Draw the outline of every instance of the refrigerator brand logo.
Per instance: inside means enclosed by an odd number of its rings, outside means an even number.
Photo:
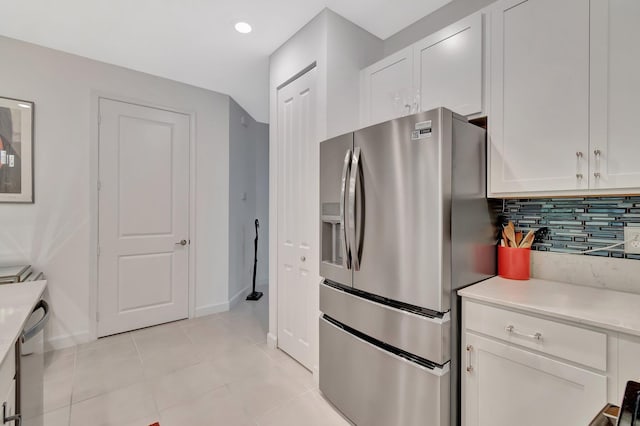
[[[431,137],[432,129],[432,121],[431,120],[427,121],[420,122],[415,124],[415,129],[412,133],[411,138],[413,140],[418,140],[426,138]]]

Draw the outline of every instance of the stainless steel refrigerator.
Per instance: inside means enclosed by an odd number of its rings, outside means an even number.
[[[320,178],[321,274],[324,278],[320,290],[320,390],[345,416],[358,425],[416,425],[441,426],[457,423],[459,384],[458,364],[459,352],[459,303],[455,290],[495,275],[495,234],[492,210],[486,198],[486,153],[485,130],[469,123],[467,119],[442,108],[371,126],[320,143]]]

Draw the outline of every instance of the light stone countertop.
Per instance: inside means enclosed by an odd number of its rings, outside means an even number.
[[[0,285],[0,361],[3,363],[8,354],[14,354],[14,345],[21,333],[25,324],[37,302],[41,299],[42,294],[46,286],[46,280],[12,284],[6,284]]]
[[[573,322],[632,335],[640,336],[640,295],[599,288],[588,287],[533,278],[527,281],[520,281],[510,280],[499,277],[495,277],[458,291],[459,295],[468,299],[475,300]]]

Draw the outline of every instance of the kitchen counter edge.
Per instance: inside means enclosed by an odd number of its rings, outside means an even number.
[[[533,278],[525,281],[511,280],[499,277],[494,277],[458,291],[458,295],[465,298],[572,322],[631,335],[640,336],[640,294],[629,293],[600,288],[590,287]]]

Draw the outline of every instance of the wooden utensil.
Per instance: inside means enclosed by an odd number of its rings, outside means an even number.
[[[513,226],[514,225],[510,222],[508,226],[504,229],[504,234],[505,234],[507,238],[507,242],[510,247],[517,247],[515,234]]]
[[[516,242],[516,246],[519,247],[523,239],[523,232],[519,231],[515,233]]]
[[[535,239],[535,232],[531,229],[527,234],[522,240],[522,241],[519,246],[521,248],[530,248],[532,245]]]

